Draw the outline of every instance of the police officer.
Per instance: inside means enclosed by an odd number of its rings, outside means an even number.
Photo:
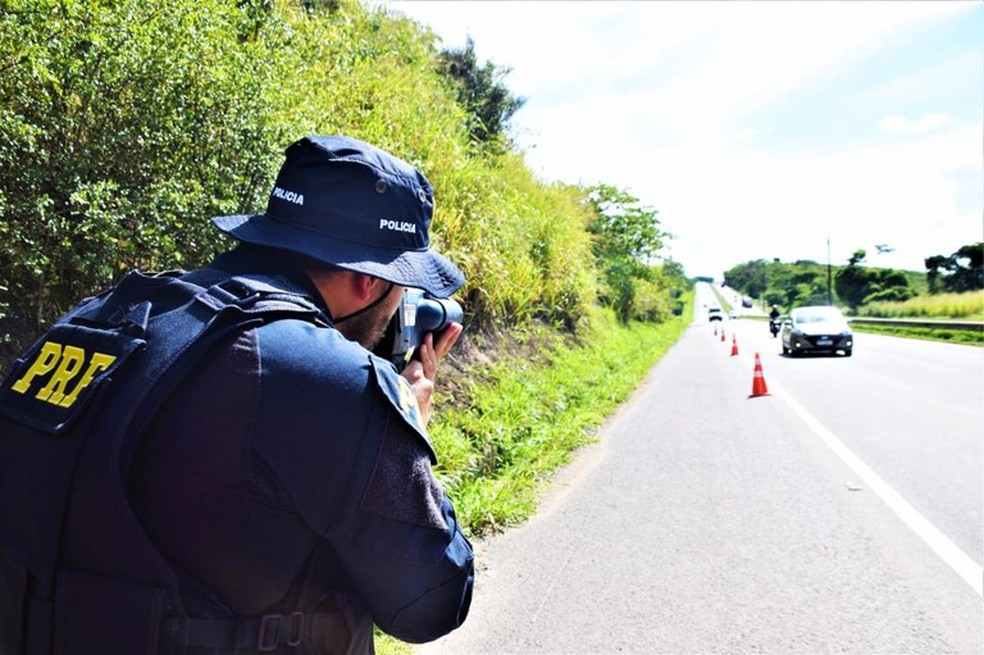
[[[313,308],[314,320],[284,319],[247,324],[213,344],[155,409],[126,468],[128,500],[153,549],[161,555],[180,597],[162,603],[158,621],[142,609],[129,621],[124,614],[140,602],[121,601],[112,569],[138,557],[100,532],[105,505],[89,487],[84,453],[67,510],[64,556],[75,586],[65,593],[74,600],[55,607],[55,650],[68,653],[113,652],[113,630],[130,631],[152,653],[372,653],[374,625],[407,642],[433,641],[462,624],[468,612],[473,582],[472,550],[457,521],[452,504],[431,471],[436,459],[426,431],[437,364],[457,340],[462,328],[455,322],[438,338],[428,334],[415,359],[400,374],[392,364],[371,352],[401,303],[404,287],[420,288],[440,299],[452,295],[465,281],[457,267],[429,247],[428,233],[433,209],[432,189],[425,177],[407,163],[360,140],[337,136],[304,138],[289,147],[264,214],[216,217],[213,224],[241,243],[183,279],[216,289],[228,280],[255,280]],[[109,625],[99,612],[119,613]]]

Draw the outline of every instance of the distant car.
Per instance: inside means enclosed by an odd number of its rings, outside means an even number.
[[[708,321],[723,321],[723,310],[719,307],[714,307],[708,308]]]
[[[739,318],[739,314],[736,310],[732,310],[728,312],[728,315],[730,319],[735,319]]]
[[[846,319],[837,308],[826,306],[807,306],[793,309],[787,319],[783,322],[781,334],[783,353],[792,356],[808,352],[823,352],[834,353],[841,351],[848,357],[852,355],[853,347],[853,333]]]

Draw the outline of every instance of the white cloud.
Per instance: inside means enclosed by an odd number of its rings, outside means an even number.
[[[888,116],[878,121],[877,125],[879,129],[887,133],[906,134],[926,133],[945,126],[953,122],[952,117],[945,113],[936,112],[924,114],[916,119],[911,119],[899,114]]]
[[[869,258],[871,264],[921,270],[927,254],[946,253],[982,238],[980,154],[967,144],[980,144],[984,135],[979,124],[952,128],[918,144],[880,145],[844,145],[826,150],[803,151],[794,159],[773,151],[739,148],[697,152],[674,152],[669,163],[648,170],[666,226],[680,237],[673,245],[674,257],[686,263],[690,273],[717,274],[739,262],[758,258],[805,259],[826,262],[826,238],[831,238],[831,261],[842,264],[855,249],[866,248],[873,255],[875,243],[889,243],[897,249],[893,254]]]
[[[978,113],[972,126],[946,104],[952,79],[982,79],[980,58],[963,52],[927,67],[898,68],[891,71],[868,66],[907,51],[912,37],[955,15],[981,22],[978,2],[741,2],[437,1],[388,2],[432,27],[452,46],[461,46],[470,33],[479,57],[513,69],[505,83],[528,102],[511,120],[529,166],[546,179],[577,183],[604,182],[625,188],[659,211],[665,227],[678,236],[671,253],[692,274],[716,274],[748,258],[826,259],[826,238],[830,235],[832,260],[842,262],[856,249],[889,242],[897,251],[871,259],[873,263],[921,269],[925,251],[948,252],[981,236],[981,127]],[[775,106],[822,81],[856,80],[850,104],[838,97],[822,98],[813,115],[774,114]],[[818,138],[808,133],[814,124],[824,125],[850,120],[863,140]],[[820,146],[763,146],[791,126],[802,129],[801,139]],[[906,106],[915,88],[938,103],[928,107]],[[920,139],[887,139],[884,134],[920,134]],[[876,139],[863,127],[875,124],[884,135]]]

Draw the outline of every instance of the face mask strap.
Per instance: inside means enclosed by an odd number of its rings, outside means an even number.
[[[340,318],[333,318],[333,323],[336,325],[344,321],[360,315],[371,310],[383,302],[391,292],[395,285],[395,283],[390,282],[386,291],[378,299],[361,309]]]

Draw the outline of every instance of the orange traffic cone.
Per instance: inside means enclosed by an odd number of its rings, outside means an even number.
[[[769,395],[764,378],[760,357],[759,353],[755,352],[755,363],[752,390],[750,397],[755,397]]]
[[[735,334],[733,334],[733,340],[731,352],[731,356],[738,356],[739,354],[738,347]]]
[[[714,327],[713,335],[715,336],[719,335],[718,334],[717,324],[715,322]]]
[[[721,342],[725,342],[726,340],[725,335],[725,331],[722,325],[720,340]]]

